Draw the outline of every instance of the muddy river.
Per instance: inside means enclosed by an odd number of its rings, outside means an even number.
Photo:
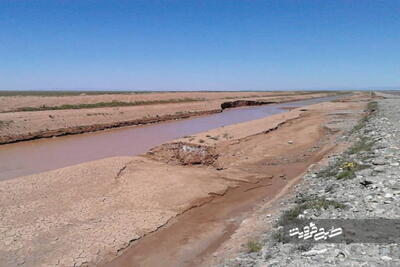
[[[90,161],[113,156],[129,156],[143,154],[151,148],[167,141],[209,130],[215,128],[256,119],[288,111],[284,107],[299,107],[337,99],[344,96],[334,96],[293,102],[260,106],[227,109],[220,113],[204,116],[149,125],[118,128],[90,133],[29,141],[3,145],[0,146],[0,181],[20,176],[28,175]]]

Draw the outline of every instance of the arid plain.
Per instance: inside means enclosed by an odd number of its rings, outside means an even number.
[[[222,112],[227,108],[250,105],[269,105],[313,98],[337,96],[336,100],[296,108],[291,106],[276,115],[222,127],[168,141],[142,155],[107,158],[7,180],[0,182],[1,217],[0,224],[0,262],[7,266],[25,265],[30,266],[159,266],[161,258],[164,266],[215,265],[227,256],[239,251],[252,235],[269,227],[257,222],[257,209],[263,205],[271,205],[283,195],[289,193],[304,172],[324,161],[327,156],[337,152],[346,145],[340,137],[352,129],[363,115],[372,94],[363,92],[348,94],[333,92],[226,92],[184,93],[114,94],[51,96],[0,96],[0,139],[3,144],[39,138],[96,131],[117,127],[156,123]],[[133,141],[125,146],[135,146]]]

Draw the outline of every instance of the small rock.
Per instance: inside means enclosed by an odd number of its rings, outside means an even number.
[[[346,258],[347,257],[345,253],[341,251],[335,256],[338,258]]]
[[[301,253],[302,256],[313,256],[323,254],[327,252],[327,249],[323,249],[319,250],[312,250]]]
[[[383,256],[382,255],[381,260],[387,261],[391,261],[393,259],[391,257],[387,256]]]
[[[386,198],[392,198],[393,196],[393,194],[389,193],[387,193],[383,196]]]
[[[373,184],[373,182],[367,180],[363,180],[365,181],[360,182],[360,184],[366,187],[369,185]]]
[[[376,172],[384,172],[385,171],[385,167],[383,166],[377,166],[379,167],[375,167],[373,170]]]
[[[289,140],[288,142],[289,144],[293,144],[293,141]]]
[[[23,265],[25,263],[25,259],[23,258],[18,258],[17,261],[17,265]]]
[[[386,164],[386,160],[379,158],[375,159],[371,162],[375,165],[384,165]]]

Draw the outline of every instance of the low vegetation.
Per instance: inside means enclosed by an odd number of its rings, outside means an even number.
[[[347,154],[352,155],[356,154],[360,154],[362,152],[367,152],[371,151],[373,146],[375,142],[364,136],[365,137],[362,137],[347,150]]]
[[[108,113],[105,113],[101,112],[103,113],[87,113],[86,116],[100,116],[98,115],[104,116],[108,116],[112,114]]]
[[[0,128],[6,127],[10,125],[10,124],[14,122],[13,120],[0,120]]]
[[[341,179],[348,179],[355,178],[356,176],[356,171],[364,169],[369,166],[368,165],[360,164],[350,160],[348,157],[349,153],[346,153],[343,157],[342,159],[338,160],[335,164],[331,165],[320,171],[317,175],[322,178],[326,178],[333,177],[340,180]],[[353,150],[351,147],[349,150]]]
[[[361,160],[366,159],[369,155],[375,141],[361,134],[357,141],[343,153],[341,158],[337,160],[334,164],[331,164],[317,173],[317,177],[325,179],[333,178],[337,180],[354,178],[356,175],[356,171],[360,170],[369,166],[355,162],[354,155]],[[318,210],[327,209],[330,207],[337,209],[343,209],[347,207],[346,205],[337,201],[328,199],[324,197],[314,196],[301,196],[301,195],[296,198],[296,205],[292,208],[283,212],[278,221],[276,230],[273,235],[274,242],[285,242],[285,236],[283,230],[284,225],[292,224],[301,219],[302,215],[307,210]],[[372,115],[378,108],[377,102],[373,101],[368,104],[366,110],[366,116],[360,120],[356,126],[351,130],[350,134],[357,134],[364,128]],[[297,247],[298,250],[309,250],[309,243],[305,247]],[[333,185],[324,189],[327,192],[334,190]]]
[[[208,138],[216,141],[219,140],[219,136],[214,136],[206,135],[207,139]]]
[[[374,144],[374,140],[372,140],[366,136],[361,135],[353,145],[347,149],[340,159],[337,160],[335,164],[332,164],[320,171],[319,170],[318,176],[324,178],[334,177],[338,179],[350,179],[356,177],[356,171],[361,170],[369,166],[367,165],[359,164],[355,162],[351,159],[354,155],[363,160],[368,158]],[[373,112],[377,110],[377,101],[369,102],[366,109],[366,116],[361,119],[357,124],[350,132],[350,134],[355,134],[365,127],[369,119]]]
[[[98,91],[85,91],[57,90],[37,90],[21,91],[3,90],[1,91],[0,92],[0,96],[68,96],[89,95],[93,95],[116,94],[138,94],[155,93],[152,91]],[[163,93],[161,92],[156,92],[159,93]]]
[[[366,116],[363,117],[358,123],[351,131],[351,134],[358,132],[360,130],[365,127],[367,122],[368,122],[370,116],[373,112],[377,110],[377,103],[376,101],[372,101],[368,103],[365,112],[366,110]]]
[[[253,253],[258,252],[262,249],[262,244],[258,242],[252,241],[251,241],[247,243],[247,248],[249,253]]]
[[[290,209],[283,212],[278,221],[277,225],[277,229],[273,235],[273,239],[277,242],[285,242],[285,236],[283,230],[283,226],[292,224],[302,219],[299,217],[307,210],[320,210],[327,209],[331,207],[338,209],[343,209],[347,207],[346,205],[334,200],[329,200],[323,197],[309,196],[301,196],[296,199],[297,205]]]
[[[305,244],[300,244],[295,246],[291,251],[295,251],[304,252],[309,251],[313,246],[313,244],[311,243],[303,243]]]
[[[334,200],[328,200],[323,197],[301,197],[296,199],[297,205],[291,209],[288,210],[283,213],[278,222],[279,225],[282,226],[294,222],[299,219],[299,215],[303,213],[306,210],[318,210],[327,209],[330,207],[337,209],[343,209],[347,206]]]

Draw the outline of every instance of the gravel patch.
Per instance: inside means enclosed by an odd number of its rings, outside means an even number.
[[[272,219],[276,224],[273,231],[264,234],[261,238],[262,248],[256,252],[239,254],[236,258],[228,261],[222,266],[392,266],[400,266],[400,244],[354,243],[321,243],[303,244],[283,243],[279,242],[279,223],[284,216],[290,215],[298,218],[313,219],[400,219],[400,97],[386,95],[386,99],[377,100],[376,104],[369,105],[369,110],[375,110],[368,118],[362,121],[362,127],[355,127],[356,131],[349,132],[348,140],[354,144],[343,154],[331,157],[327,167],[316,173],[311,172],[306,174],[302,183],[295,188],[295,197],[283,200],[284,211],[275,217],[267,216],[266,222]]]

